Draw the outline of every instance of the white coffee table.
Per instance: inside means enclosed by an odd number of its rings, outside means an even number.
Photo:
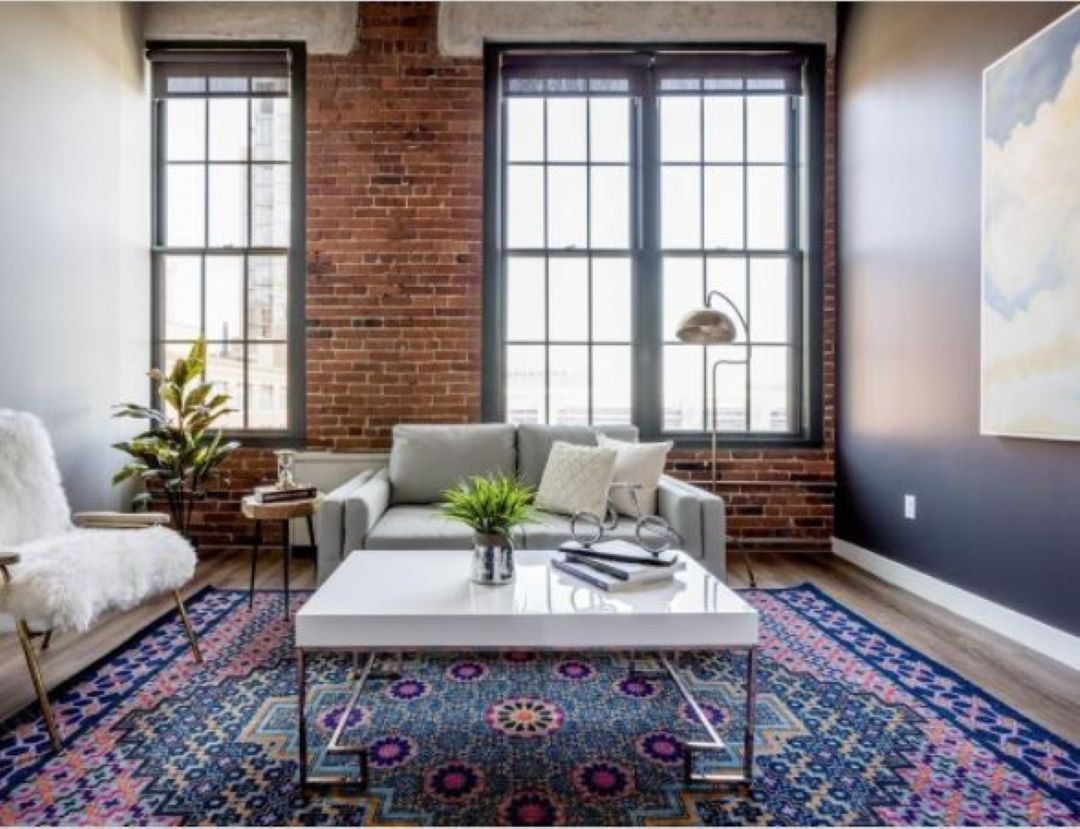
[[[367,680],[388,677],[373,672],[379,652],[519,649],[569,651],[631,651],[629,670],[632,676],[672,679],[709,739],[687,744],[683,774],[688,782],[748,783],[752,780],[754,741],[755,652],[759,639],[758,612],[691,557],[672,582],[611,593],[595,589],[550,566],[554,551],[524,550],[516,552],[517,575],[513,584],[499,587],[473,585],[468,579],[471,550],[361,550],[353,552],[296,614],[299,690],[299,760],[301,785],[368,785],[366,749],[341,744],[342,732]],[[746,682],[746,719],[742,768],[704,774],[694,773],[694,752],[724,750],[725,744],[701,708],[675,662],[674,654],[688,650],[745,650],[747,657]],[[354,655],[353,690],[327,748],[329,754],[356,755],[360,767],[357,777],[309,775],[306,718],[306,662],[312,652],[346,652]],[[663,671],[643,672],[636,668],[635,654],[640,651],[654,651]],[[357,656],[367,654],[362,666]]]

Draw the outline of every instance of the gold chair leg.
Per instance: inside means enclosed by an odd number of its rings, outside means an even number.
[[[181,620],[186,631],[188,637],[195,662],[201,664],[203,660],[196,635],[188,617],[184,603],[179,590],[173,590],[174,596]]]
[[[42,713],[53,747],[58,752],[63,750],[63,744],[54,717],[53,711],[48,696],[29,629],[25,621],[18,620],[16,624],[18,637],[23,650],[27,665]]]

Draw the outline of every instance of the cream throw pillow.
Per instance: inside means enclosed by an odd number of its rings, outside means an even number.
[[[557,440],[552,446],[536,495],[535,504],[538,508],[557,513],[570,514],[581,511],[589,512],[602,518],[606,514],[608,494],[617,452],[613,449],[572,444]]]
[[[652,443],[635,443],[616,440],[599,433],[597,439],[600,447],[616,450],[616,456],[612,479],[613,484],[629,483],[642,485],[636,494],[641,515],[657,515],[658,484],[665,466],[667,454],[672,448],[672,442]],[[616,486],[611,491],[611,500],[618,513],[632,517],[639,517],[630,491]]]

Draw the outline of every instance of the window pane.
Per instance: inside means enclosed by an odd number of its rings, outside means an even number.
[[[247,236],[247,168],[243,165],[214,165],[209,168],[209,195],[208,246],[213,247],[238,247],[246,244]]]
[[[511,165],[508,170],[507,183],[507,214],[506,221],[507,243],[510,248],[533,248],[542,247],[544,243],[544,221],[543,212],[544,190],[544,169],[540,167],[527,167]]]
[[[747,168],[748,184],[748,244],[750,248],[768,249],[772,248],[781,249],[787,246],[787,182],[786,169],[782,167],[763,166]]]
[[[709,167],[705,169],[705,236],[704,247],[709,248],[743,248],[743,167],[724,167]]]
[[[203,160],[205,156],[205,125],[206,103],[204,99],[168,99],[165,103],[166,141],[166,160],[177,161]]]
[[[701,169],[697,167],[676,167],[666,166],[662,168],[661,201],[661,243],[663,248],[698,248],[701,244]]]
[[[554,257],[548,263],[549,297],[549,339],[553,341],[586,341],[588,337],[588,264],[586,259]]]
[[[632,312],[631,307],[631,271],[629,259],[617,258],[593,258],[592,263],[592,277],[593,299],[592,305],[593,323],[593,339],[603,341],[630,341]]]
[[[507,347],[506,394],[507,416],[509,423],[546,423],[545,402],[545,346],[530,346],[511,346]]]
[[[157,367],[166,373],[172,369],[178,359],[182,359],[187,357],[194,343],[192,342],[185,342],[183,343],[165,343],[162,348],[163,352],[162,362]]]
[[[287,345],[275,344],[254,344],[249,346],[248,387],[248,428],[283,429],[287,427],[288,389]]]
[[[588,348],[584,346],[550,346],[549,351],[550,381],[550,422],[564,424],[588,424]]]
[[[705,160],[712,162],[741,162],[743,158],[743,98],[739,96],[707,96],[704,101],[704,142]]]
[[[707,392],[709,396],[707,431],[712,429],[712,405],[711,398],[714,366],[718,360],[729,361],[716,367],[716,420],[718,432],[746,432],[746,346],[718,346],[706,348],[706,361],[709,374]]]
[[[252,244],[256,246],[287,247],[290,241],[291,219],[290,167],[282,165],[253,165],[251,169],[252,173]]]
[[[248,143],[248,100],[241,98],[227,98],[209,100],[209,145],[210,159],[217,161],[247,161]]]
[[[289,161],[291,149],[291,99],[283,98],[256,98],[250,100],[252,123],[251,135],[252,143],[251,151],[253,160],[266,160]]]
[[[625,98],[590,98],[590,116],[589,120],[590,138],[590,159],[594,162],[629,162],[629,101]]]
[[[629,167],[597,167],[590,167],[591,181],[590,216],[591,248],[616,248],[623,249],[629,246],[630,226]]]
[[[784,96],[758,95],[747,98],[747,125],[748,143],[747,152],[748,160],[754,162],[782,162],[786,160],[787,136],[787,118],[788,98]]]
[[[287,338],[288,293],[287,270],[287,258],[283,256],[251,256],[248,261],[248,337],[255,340],[272,339],[283,340]]]
[[[245,93],[248,89],[248,81],[247,77],[224,76],[226,77],[213,77],[209,78],[209,88],[211,92],[224,93]]]
[[[746,317],[746,262],[745,258],[710,257],[706,264],[707,288],[709,292],[719,291],[736,306],[737,312]],[[737,328],[736,341],[746,341],[746,332],[728,303],[719,297],[713,297],[711,306],[722,310],[732,316]]]
[[[663,274],[662,278],[663,292],[663,337],[665,341],[675,341],[678,324],[687,313],[702,306],[705,298],[702,274],[702,259],[696,257],[665,257],[663,261]]]
[[[575,248],[586,248],[587,214],[587,176],[585,167],[575,166],[549,166],[548,171],[549,199],[548,204],[548,235],[547,246],[552,249]]]
[[[243,309],[244,305],[243,284],[243,256],[206,256],[206,336],[208,340],[225,342],[243,339]]]
[[[166,245],[177,247],[200,247],[204,245],[205,221],[205,202],[204,197],[205,175],[205,167],[201,165],[169,165],[166,174],[166,192],[165,241]]]
[[[751,355],[751,427],[754,431],[777,432],[791,431],[789,403],[789,379],[788,364],[790,349],[783,347],[753,347]]]
[[[282,77],[253,77],[251,80],[251,89],[253,92],[272,93],[288,93],[289,89],[289,82],[288,78]]]
[[[663,428],[667,431],[699,431],[703,430],[704,394],[704,348],[692,345],[664,345],[663,351]]]
[[[229,407],[238,410],[216,422],[223,428],[243,428],[244,389],[243,380],[243,347],[237,343],[218,343],[210,342],[207,347],[207,362],[205,374],[207,382],[213,383],[215,393],[225,393],[231,397]]]
[[[510,98],[507,102],[507,156],[510,161],[543,161],[543,108],[544,102],[542,98]]]
[[[701,99],[697,96],[664,96],[660,102],[660,138],[661,160],[667,162],[680,161],[701,161]]]
[[[547,158],[548,162],[569,161],[582,162],[586,160],[586,98],[550,98],[547,102]]]
[[[614,423],[628,423],[631,418],[631,346],[594,346],[592,350],[593,368],[593,423],[599,424]]]
[[[751,297],[751,325],[754,342],[787,342],[789,337],[789,327],[791,304],[789,272],[790,266],[786,259],[752,259],[750,275]]]
[[[511,257],[507,263],[507,309],[506,338],[511,341],[543,341],[545,334],[545,297],[544,260],[536,257]]]
[[[201,262],[199,256],[166,256],[163,263],[164,295],[164,338],[172,340],[194,340],[200,335],[201,321]]]

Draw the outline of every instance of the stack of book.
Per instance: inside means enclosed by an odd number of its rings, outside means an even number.
[[[671,580],[675,573],[685,568],[685,564],[676,553],[670,551],[659,554],[654,554],[632,543],[620,540],[608,540],[585,546],[575,541],[564,542],[558,549],[563,555],[552,560],[552,566],[592,586],[606,591],[615,592]]]
[[[317,494],[317,488],[310,486],[297,486],[285,489],[278,488],[276,484],[256,487],[255,492],[256,499],[261,503],[268,504],[305,500],[315,498]]]

